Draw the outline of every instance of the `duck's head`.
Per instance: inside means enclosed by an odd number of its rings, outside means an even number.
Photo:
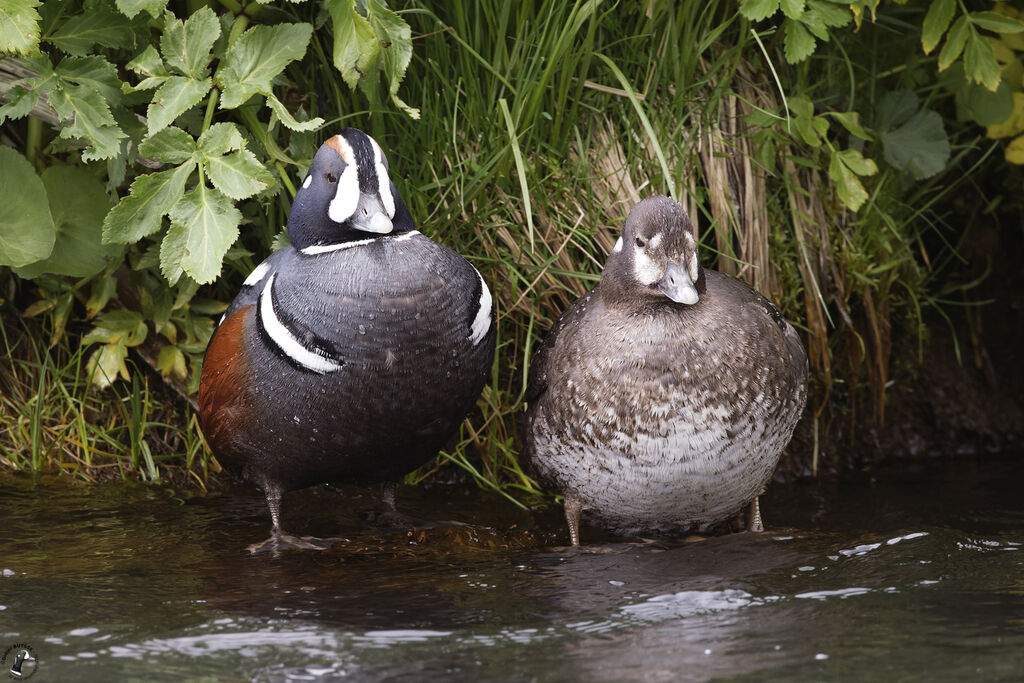
[[[643,200],[632,209],[626,221],[622,234],[606,262],[601,279],[601,293],[606,303],[650,303],[668,301],[683,305],[696,305],[705,288],[704,273],[697,256],[693,227],[686,213],[680,204],[668,197],[660,196]]]
[[[295,196],[288,221],[289,238],[296,249],[317,245],[329,245],[414,229],[412,219],[389,177],[387,159],[377,142],[358,129],[347,128],[325,142],[316,153],[308,172]]]

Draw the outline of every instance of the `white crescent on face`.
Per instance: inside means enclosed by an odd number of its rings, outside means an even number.
[[[353,150],[347,141],[341,136],[336,136],[337,148],[342,159],[346,163],[346,167],[338,179],[336,192],[328,208],[328,215],[333,222],[342,223],[350,218],[354,213],[357,207],[360,195],[358,170]]]

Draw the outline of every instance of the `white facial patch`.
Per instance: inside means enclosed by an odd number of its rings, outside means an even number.
[[[634,274],[637,281],[644,285],[650,286],[660,280],[663,274],[662,270],[647,254],[643,248],[638,247],[634,247]]]
[[[395,212],[395,203],[393,195],[391,191],[391,184],[387,170],[385,165],[383,152],[379,145],[373,138],[369,138],[374,152],[375,169],[377,174],[380,198],[383,206],[389,218],[394,218]]]
[[[347,220],[355,213],[360,197],[358,171],[356,165],[348,165],[338,179],[336,193],[328,208],[328,215],[334,222],[341,223]]]
[[[688,273],[692,282],[696,283],[698,278],[699,261],[697,256],[695,240],[688,231],[683,235],[686,242],[687,249],[690,253],[686,264]]]
[[[270,275],[259,297],[259,316],[263,327],[272,342],[289,358],[302,367],[317,373],[323,374],[341,369],[342,365],[334,360],[304,346],[288,329],[280,320],[276,314],[273,296],[273,285],[276,273]]]
[[[312,175],[311,173],[306,176],[306,177],[301,186],[303,189],[307,189],[311,184],[312,180]]]
[[[616,242],[613,248],[612,253],[618,253],[622,251],[623,244],[623,240],[621,235]]]
[[[266,262],[262,262],[250,273],[243,283],[243,286],[253,286],[263,279],[269,269],[269,264]]]
[[[651,237],[648,241],[649,247],[652,249],[656,249],[663,239],[663,233],[657,233]]]
[[[476,271],[481,285],[481,292],[478,310],[471,327],[470,341],[475,346],[482,340],[490,328],[491,318],[492,298],[488,288],[478,270]]]

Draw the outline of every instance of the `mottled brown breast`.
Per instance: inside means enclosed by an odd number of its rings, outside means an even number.
[[[232,436],[246,430],[246,383],[249,373],[248,361],[244,345],[248,318],[253,314],[254,304],[241,309],[222,322],[215,333],[207,349],[201,377],[199,395],[200,421],[207,440],[214,453],[219,456],[230,456]]]

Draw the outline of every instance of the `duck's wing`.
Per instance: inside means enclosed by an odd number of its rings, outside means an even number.
[[[591,301],[599,299],[600,295],[596,288],[589,291],[574,302],[560,317],[551,329],[539,347],[535,350],[531,361],[525,400],[529,402],[535,401],[544,394],[548,386],[549,378],[549,362],[552,350],[556,348],[560,340],[580,326],[585,317]]]

